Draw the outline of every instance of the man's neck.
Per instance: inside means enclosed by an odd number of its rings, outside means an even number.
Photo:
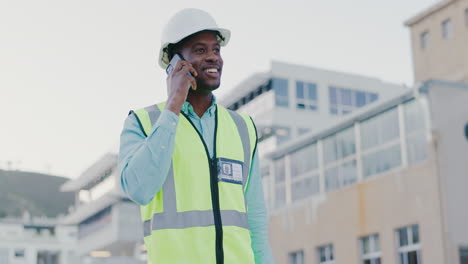
[[[187,101],[191,104],[193,108],[195,113],[201,118],[206,111],[210,106],[211,106],[213,97],[212,93],[211,92],[207,94],[189,93],[187,97]]]

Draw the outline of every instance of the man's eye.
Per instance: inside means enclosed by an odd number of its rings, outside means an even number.
[[[194,51],[197,53],[202,53],[206,50],[203,48],[199,48]]]
[[[220,53],[220,49],[218,48],[216,48],[212,50],[216,53]]]

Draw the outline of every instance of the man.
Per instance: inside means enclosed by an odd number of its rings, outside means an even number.
[[[172,16],[163,33],[159,59],[160,66],[165,69],[174,55],[178,54],[185,59],[179,61],[167,77],[168,98],[166,102],[130,112],[121,135],[119,162],[122,188],[131,199],[141,205],[141,215],[143,223],[145,244],[148,254],[148,263],[154,264],[219,263],[273,263],[267,232],[267,220],[256,148],[256,132],[253,122],[248,116],[240,115],[217,105],[212,91],[219,88],[223,65],[220,48],[228,43],[231,31],[220,28],[208,13],[197,9],[185,9]]]

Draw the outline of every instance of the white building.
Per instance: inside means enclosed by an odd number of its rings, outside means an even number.
[[[117,168],[117,153],[107,153],[84,172],[76,179],[68,181],[61,187],[61,191],[71,191],[76,193],[76,201],[74,210],[63,219],[63,223],[78,225],[78,234],[77,252],[85,264],[128,264],[145,263],[141,258],[143,235],[139,207],[125,196],[120,186],[120,177]]]
[[[276,263],[305,264],[361,263],[368,264],[384,263],[405,264],[468,264],[468,211],[465,206],[468,201],[468,103],[468,85],[441,81],[428,81],[410,90],[404,91],[395,96],[366,107],[319,131],[309,133],[280,147],[269,155],[271,175],[266,177],[270,208],[270,239]]]
[[[232,110],[251,115],[256,123],[259,134],[259,147],[261,156],[273,150],[279,145],[308,131],[318,131],[356,109],[378,100],[386,98],[405,90],[405,86],[384,82],[375,78],[326,70],[322,69],[273,61],[269,72],[255,74],[242,82],[220,99],[220,104]]]
[[[77,231],[77,227],[72,225],[64,225],[59,223],[57,219],[39,218],[32,218],[26,217],[23,219],[0,219],[0,264],[76,264],[80,263],[76,253]]]

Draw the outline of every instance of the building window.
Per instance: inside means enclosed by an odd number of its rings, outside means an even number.
[[[335,263],[334,260],[333,245],[329,244],[331,245],[327,245],[317,248],[319,260],[318,263],[321,264],[333,264]]]
[[[465,136],[468,141],[468,122],[465,126],[465,130],[464,133],[465,131]]]
[[[285,158],[283,157],[279,159],[274,161],[274,165],[275,171],[274,169],[275,179],[275,200],[275,208],[279,208],[283,207],[286,203],[286,197],[285,180],[286,176],[285,163]]]
[[[465,24],[468,28],[468,8],[466,9],[465,10]]]
[[[292,153],[290,157],[291,165],[291,179],[292,177],[291,190],[292,200],[294,201],[306,198],[320,192],[317,148],[316,144],[311,144],[300,149]]]
[[[462,247],[459,249],[460,259],[460,264],[468,264],[468,247]]]
[[[275,92],[275,102],[277,106],[282,107],[287,107],[289,106],[288,85],[288,81],[289,80],[285,79],[274,78],[273,80],[272,78],[272,85]]]
[[[421,249],[419,233],[419,229],[418,225],[414,225],[410,226],[404,227],[397,230],[398,254],[399,264],[421,264],[420,248]]]
[[[296,252],[290,253],[289,254],[289,263],[292,264],[305,264],[304,254],[303,250],[301,250]]]
[[[420,36],[420,43],[421,49],[425,49],[428,48],[429,44],[429,32],[427,31],[423,32],[422,32]]]
[[[426,160],[427,156],[426,128],[424,110],[420,100],[414,100],[404,104],[405,129],[407,148],[408,162],[410,165],[418,162]]]
[[[363,157],[363,173],[364,177],[368,177],[377,174],[399,167],[402,164],[401,159],[401,152],[399,132],[399,121],[397,108],[393,108],[372,118],[361,123],[361,145]]]
[[[14,254],[15,258],[24,258],[25,256],[25,249],[15,249]]]
[[[367,236],[360,239],[361,259],[361,264],[381,264],[381,251],[380,246],[379,237],[378,233],[373,235]]]
[[[442,35],[444,39],[448,39],[452,38],[453,32],[453,28],[452,23],[450,19],[447,19],[443,21],[441,25],[442,29]]]
[[[323,142],[323,151],[325,167],[325,191],[331,191],[356,182],[357,178],[356,159],[355,155],[356,151],[354,128],[353,126],[324,139]]]
[[[37,256],[37,263],[50,264],[59,264],[60,253],[55,251],[38,251]]]
[[[304,109],[317,110],[317,89],[316,84],[310,83],[305,83],[301,81],[297,81],[296,84],[296,105],[297,109]]]
[[[356,109],[374,101],[378,99],[378,94],[342,88],[335,87],[330,85],[329,90],[330,114],[335,115],[343,115],[351,112]]]

